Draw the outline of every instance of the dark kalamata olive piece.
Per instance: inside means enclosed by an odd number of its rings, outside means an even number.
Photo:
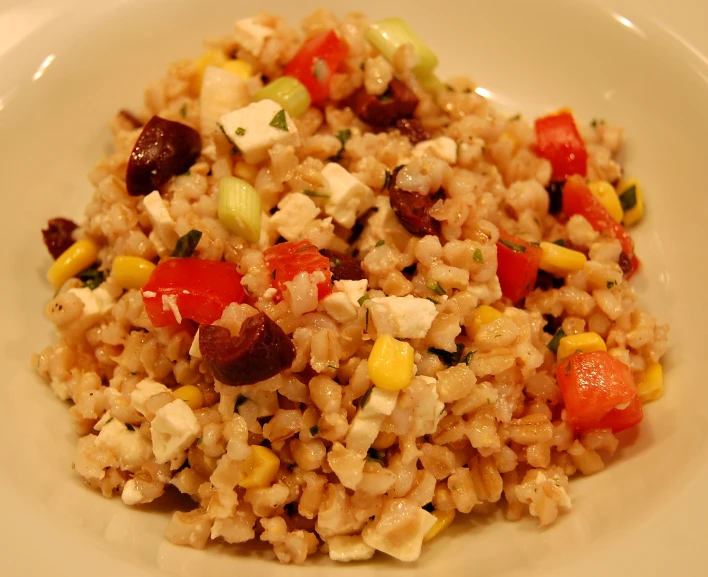
[[[55,218],[49,220],[47,224],[47,228],[42,230],[43,238],[45,244],[52,257],[56,259],[74,243],[72,234],[78,225],[69,219],[61,218]]]
[[[330,268],[333,280],[361,280],[366,278],[364,272],[361,267],[360,261],[349,255],[328,249],[322,249],[319,252],[330,260]]]
[[[408,137],[412,144],[416,144],[423,141],[430,139],[430,135],[420,122],[420,121],[414,118],[399,118],[394,125],[398,128],[402,135]]]
[[[283,330],[264,313],[260,312],[245,321],[238,336],[233,337],[227,328],[213,325],[202,325],[199,330],[199,347],[203,358],[207,363],[214,377],[225,384],[236,386],[253,384],[274,376],[291,366],[295,356],[295,347]]]
[[[392,209],[405,229],[412,234],[416,236],[421,237],[428,235],[438,235],[440,232],[440,223],[430,215],[430,210],[437,200],[430,195],[426,196],[417,193],[404,191],[395,186],[390,190],[390,201]]]
[[[350,97],[349,105],[360,119],[373,126],[383,128],[393,125],[398,119],[412,116],[418,104],[419,100],[406,84],[399,80],[394,78],[389,85],[389,89],[384,95],[374,96],[367,93],[364,87],[361,88]]]
[[[626,276],[632,272],[633,266],[630,258],[623,250],[619,256],[618,263],[623,273],[623,276]]]
[[[126,181],[129,194],[135,196],[146,195],[160,188],[173,176],[186,172],[195,162],[201,152],[201,139],[199,133],[187,125],[153,116],[143,129],[133,149],[128,163]]]
[[[551,181],[546,188],[546,190],[549,196],[549,214],[557,214],[561,212],[562,208],[562,191],[566,181]]]

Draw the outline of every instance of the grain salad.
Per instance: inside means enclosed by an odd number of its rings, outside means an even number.
[[[410,563],[461,514],[500,515],[514,521],[531,516],[544,527],[571,509],[570,477],[598,473],[619,446],[618,432],[641,425],[644,404],[661,397],[668,327],[639,307],[630,279],[642,268],[630,231],[645,211],[641,182],[626,175],[618,159],[623,129],[598,119],[585,123],[568,108],[531,120],[498,112],[469,78],[439,79],[436,55],[401,18],[373,22],[358,13],[341,18],[321,9],[295,26],[264,12],[236,22],[228,36],[209,41],[202,56],[173,63],[163,78],[147,87],[142,111],[121,110],[110,122],[115,147],[88,175],[95,188],[79,223],[58,216],[42,232],[53,262],[46,275],[55,292],[45,310],[59,337],[31,360],[58,398],[67,401],[78,439],[72,468],[94,489],[136,508],[174,492],[191,497],[192,510],[174,510],[165,532],[168,541],[201,549],[214,540],[235,544],[267,541],[280,563],[302,563],[317,552],[341,562],[370,560],[378,552]]]

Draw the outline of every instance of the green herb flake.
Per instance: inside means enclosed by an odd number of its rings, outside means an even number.
[[[361,297],[357,300],[357,301],[360,306],[363,306],[364,302],[366,302],[370,297],[367,292]]]
[[[315,191],[311,189],[305,189],[301,191],[301,193],[307,196],[314,198],[323,198],[327,199],[331,197],[328,195],[322,194]]]
[[[425,286],[434,293],[439,296],[443,296],[447,294],[445,290],[442,287],[439,282],[435,281],[428,281]]]
[[[512,122],[520,120],[522,117],[521,113],[518,113],[513,116],[509,118],[509,122]]]
[[[246,133],[246,129],[242,127],[239,127],[235,130],[235,134],[238,136],[244,136]]]
[[[596,128],[604,124],[605,124],[605,120],[601,119],[592,119],[590,125],[592,128]]]
[[[107,275],[106,271],[98,270],[97,266],[86,269],[77,275],[77,278],[82,281],[84,285],[92,290],[94,290],[104,282]]]
[[[199,437],[196,442],[197,447],[198,446],[202,444],[203,440],[203,438],[201,437]]]
[[[566,368],[565,368],[564,373],[567,377],[570,374],[571,370],[571,365],[570,358],[567,362]]]
[[[368,331],[369,325],[369,310],[367,307],[365,310],[365,330]]]
[[[455,352],[450,352],[443,349],[432,347],[428,348],[428,353],[438,356],[442,363],[447,367],[455,366],[461,362],[464,349],[464,345],[460,343],[457,343]]]
[[[366,392],[363,396],[359,404],[359,408],[362,409],[366,406],[370,399],[371,395],[373,391],[373,384]]]
[[[350,129],[343,129],[335,133],[336,138],[340,141],[341,146],[339,151],[334,155],[327,159],[333,162],[338,162],[341,158],[345,150],[345,146],[346,142],[350,139],[352,134]]]
[[[342,263],[341,259],[335,256],[331,260],[331,264],[334,266],[332,267],[337,267],[341,265]]]
[[[483,254],[481,249],[478,248],[474,250],[474,252],[473,259],[477,262],[481,264],[485,263],[484,262],[484,259]]]
[[[616,281],[609,281],[606,283],[607,289],[611,289],[615,286],[617,285]]]
[[[193,229],[178,239],[175,248],[170,256],[175,257],[188,258],[192,256],[202,236],[202,232],[198,230]]]
[[[185,102],[180,109],[180,114],[182,118],[186,118],[187,114],[187,105]]]
[[[555,355],[557,352],[561,339],[567,335],[560,326],[547,346]]]
[[[431,297],[424,297],[428,300],[434,304],[437,305],[439,304],[439,301],[436,300]]]
[[[524,253],[526,251],[526,247],[523,246],[506,240],[507,239],[500,239],[499,242],[505,246],[516,252]]]
[[[114,420],[113,416],[112,418],[111,416],[104,424],[104,426],[108,424]]]
[[[235,400],[235,404],[234,411],[238,413],[238,411],[241,405],[242,405],[249,400],[248,398],[243,395],[239,394]]]
[[[129,431],[134,432],[135,430],[134,426],[132,424],[126,423],[126,427]]]
[[[282,109],[278,112],[277,112],[269,124],[270,126],[283,131],[289,131],[286,114],[284,109]]]
[[[381,189],[381,193],[382,192],[386,190],[389,190],[392,182],[392,172],[387,169],[385,172],[385,176],[383,185]]]
[[[314,437],[319,433],[319,429],[318,425],[313,425],[315,426],[310,427],[309,431],[312,437]]]
[[[315,250],[316,248],[316,246],[312,244],[311,244],[301,248],[296,251],[298,253],[304,252],[314,248]]]
[[[464,363],[465,365],[469,366],[474,354],[477,351],[468,351],[462,358],[460,362],[460,363]]]
[[[276,270],[274,269],[271,274],[271,278],[274,279],[276,278]]]
[[[366,462],[376,462],[383,466],[384,466],[384,460],[386,456],[385,452],[372,448],[367,451]]]
[[[375,245],[375,247],[380,247],[384,245],[385,245],[385,240],[379,240]]]
[[[239,150],[237,146],[233,145],[230,152],[232,154],[230,155],[235,155],[239,153]]]
[[[634,208],[637,205],[636,187],[634,184],[625,191],[619,197],[622,208],[625,212]]]
[[[567,249],[567,244],[564,239],[561,238],[556,240],[551,244],[555,244],[562,247],[566,247]]]
[[[331,365],[327,365],[328,368],[334,370],[339,370],[339,366]]]

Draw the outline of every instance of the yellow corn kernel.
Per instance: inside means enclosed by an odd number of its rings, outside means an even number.
[[[134,256],[118,256],[114,260],[111,270],[111,276],[123,289],[139,289],[145,284],[156,267],[155,264],[143,258]]]
[[[240,178],[253,185],[255,181],[259,171],[258,167],[247,163],[241,160],[240,160],[235,163],[234,168],[234,176]]]
[[[618,183],[617,190],[617,194],[624,212],[624,226],[632,226],[641,220],[644,214],[644,204],[642,190],[638,180],[633,178],[623,179]]]
[[[193,385],[185,385],[178,388],[173,391],[173,396],[183,401],[193,410],[197,410],[202,408],[204,401],[203,395],[200,389]]]
[[[55,289],[59,288],[68,280],[91,266],[96,260],[98,253],[98,248],[95,243],[88,239],[84,239],[76,242],[57,258],[47,272],[47,277],[49,281]]]
[[[250,63],[237,59],[230,59],[221,65],[222,68],[245,80],[247,80],[252,77],[254,73],[253,68]]]
[[[607,351],[606,343],[599,334],[592,332],[586,332],[573,335],[566,336],[561,339],[557,351],[557,358],[562,359],[567,357],[576,352],[584,352]]]
[[[265,447],[255,445],[251,447],[251,453],[247,459],[243,462],[243,470],[244,476],[238,484],[243,488],[258,488],[270,486],[275,479],[280,465],[280,461],[277,455],[271,450]]]
[[[660,363],[650,363],[645,370],[643,376],[637,384],[637,390],[639,398],[642,403],[650,402],[659,399],[663,393],[663,369]]]
[[[594,181],[589,183],[589,188],[594,197],[598,200],[609,213],[614,220],[621,223],[624,215],[620,201],[615,189],[612,184],[606,181]]]
[[[432,513],[437,519],[435,523],[424,537],[424,542],[427,542],[431,540],[448,527],[453,521],[456,515],[456,509],[452,509],[445,512],[437,510],[433,510]]]
[[[501,317],[502,313],[496,309],[488,305],[480,305],[475,310],[471,326],[472,336],[478,332],[481,327],[494,321]]]
[[[585,255],[581,252],[564,247],[554,243],[546,242],[541,242],[540,247],[543,252],[539,267],[543,270],[552,274],[561,276],[574,271],[582,270],[585,266],[587,259]]]
[[[391,334],[383,334],[378,336],[371,351],[368,361],[368,371],[372,382],[377,386],[390,391],[398,391],[408,386],[413,376],[414,368],[414,350],[410,344],[396,339]]]

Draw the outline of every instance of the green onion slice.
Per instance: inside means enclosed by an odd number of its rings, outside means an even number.
[[[219,184],[218,217],[222,224],[231,232],[240,236],[249,242],[255,243],[260,239],[262,211],[261,198],[257,190],[246,181],[232,176],[220,178]]]
[[[275,101],[282,106],[285,111],[292,117],[296,118],[302,116],[307,110],[311,103],[311,98],[309,93],[305,86],[296,79],[288,76],[284,76],[275,80],[254,94],[253,99],[256,102],[268,99]]]
[[[398,47],[409,43],[413,45],[416,54],[420,61],[412,70],[416,73],[423,73],[432,71],[438,65],[438,58],[432,51],[410,27],[402,18],[386,18],[370,25],[365,31],[365,38],[391,63]]]

